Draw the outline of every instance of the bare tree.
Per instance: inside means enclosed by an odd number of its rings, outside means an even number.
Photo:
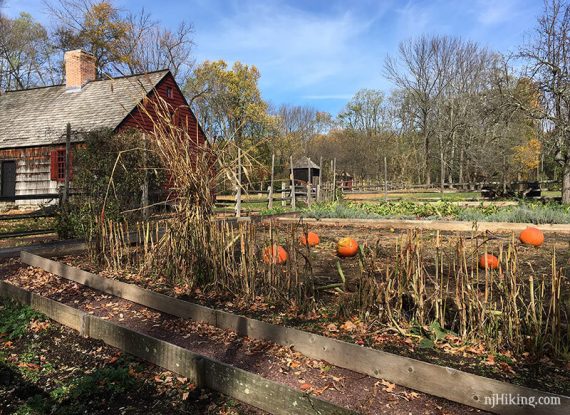
[[[83,48],[96,56],[100,74],[113,75],[126,75],[168,68],[180,82],[189,75],[194,63],[192,56],[193,46],[193,27],[189,22],[182,21],[175,30],[164,28],[143,9],[136,12],[126,12],[115,6],[112,0],[63,0],[49,1],[43,1],[57,25],[54,35],[55,44],[62,50],[77,48]]]
[[[445,62],[455,40],[447,37],[436,36],[432,37],[423,36],[400,43],[398,57],[387,56],[384,68],[385,74],[397,87],[406,91],[414,103],[415,111],[414,118],[424,142],[424,175],[426,184],[431,184],[430,142],[434,134],[434,112],[437,100],[443,92],[447,82]]]
[[[543,15],[539,17],[534,37],[529,43],[520,48],[518,56],[524,59],[527,63],[526,73],[534,82],[539,92],[540,105],[533,105],[515,98],[516,104],[534,117],[545,121],[545,128],[549,130],[556,149],[555,159],[563,169],[562,192],[562,202],[570,205],[570,55],[570,6],[567,2],[559,0],[549,0],[545,2]]]

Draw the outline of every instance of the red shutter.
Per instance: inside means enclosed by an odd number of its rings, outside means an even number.
[[[50,174],[51,180],[57,181],[58,179],[58,151],[56,150],[52,150],[50,154],[51,159],[51,163]]]

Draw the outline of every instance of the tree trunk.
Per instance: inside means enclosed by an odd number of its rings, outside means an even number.
[[[459,170],[459,177],[458,179],[459,183],[463,184],[464,182],[463,172],[464,154],[464,150],[463,146],[461,146],[460,151]]]
[[[565,162],[563,175],[562,192],[562,203],[565,204],[570,204],[570,159],[569,159]]]

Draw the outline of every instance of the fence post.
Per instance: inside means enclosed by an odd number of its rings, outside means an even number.
[[[285,194],[286,186],[285,182],[282,182],[281,185],[281,206],[284,207],[286,206]]]
[[[147,221],[149,217],[149,182],[147,160],[147,144],[146,133],[144,133],[142,138],[143,142],[143,159],[144,179],[142,187],[142,208],[143,220]]]
[[[292,210],[296,210],[296,198],[295,191],[296,193],[294,177],[293,160],[292,156],[290,156],[290,171],[291,191],[291,206]]]
[[[388,199],[388,193],[387,174],[387,159],[385,155],[384,160],[384,186],[385,200],[387,203]]]
[[[336,201],[336,158],[334,158],[333,161],[331,161],[333,167],[332,168],[333,175],[332,188],[333,195],[332,196],[332,200],[333,202]]]
[[[320,156],[319,169],[319,177],[316,192],[316,199],[317,203],[321,201],[321,196],[322,176],[322,156]]]
[[[272,209],[273,207],[273,196],[274,176],[274,175],[275,154],[272,154],[271,170],[270,185],[270,186],[268,190],[268,209]]]
[[[241,217],[241,169],[242,171],[241,164],[241,150],[242,149],[238,148],[238,166],[237,179],[236,200],[235,208],[236,212],[236,217]]]
[[[66,131],[66,136],[65,159],[65,163],[64,167],[65,171],[64,187],[63,194],[63,205],[66,206],[68,201],[69,193],[70,177],[71,145],[71,124],[67,122]]]

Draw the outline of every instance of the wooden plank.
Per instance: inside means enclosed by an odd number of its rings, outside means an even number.
[[[357,219],[323,218],[319,219],[309,218],[303,218],[303,222],[309,225],[322,226],[352,226],[379,229],[418,229],[431,230],[469,232],[476,230],[480,232],[488,231],[497,232],[513,232],[521,231],[528,226],[534,226],[546,233],[570,233],[570,224],[543,224],[537,225],[525,223],[489,222],[477,222],[475,228],[472,221],[441,221],[419,220],[377,219]],[[300,218],[277,217],[276,220],[282,223],[298,223]]]
[[[93,316],[50,299],[36,295],[25,290],[0,281],[0,296],[11,298],[13,294],[18,299],[32,298],[31,307],[58,322],[79,331],[84,335],[99,340],[161,367],[188,378],[197,385],[215,390],[248,404],[277,415],[329,414],[334,415],[352,415],[356,412],[335,405],[331,403],[280,383],[268,380],[259,375],[239,369],[227,364],[208,358],[176,345],[135,331],[116,323]]]
[[[107,320],[102,319],[94,316],[89,316],[89,336],[103,341],[107,344],[120,349],[147,361],[186,377],[188,377],[194,384],[200,380],[200,369],[198,360],[203,357],[194,353],[189,350],[167,342],[132,330]]]
[[[481,409],[509,415],[520,413],[522,408],[511,405],[499,405],[491,409],[485,399],[497,395],[506,394],[531,398],[540,396],[561,398],[561,406],[536,406],[536,408],[523,408],[531,414],[565,414],[570,412],[570,398],[494,380],[446,367],[436,365],[349,343],[296,329],[276,325],[219,310],[215,310],[155,293],[136,286],[109,279],[52,261],[26,252],[22,252],[22,261],[66,278],[117,296],[124,292],[116,286],[128,285],[130,294],[128,299],[173,315],[207,322],[220,328],[233,330],[242,336],[266,340],[288,347],[293,346],[295,350],[311,358],[327,361],[334,365],[378,378],[383,379],[423,392]],[[206,316],[208,321],[193,317],[191,316]],[[195,311],[195,307],[200,307],[199,313]],[[150,297],[152,302],[145,303]]]
[[[145,289],[136,285],[106,278],[64,264],[60,262],[51,260],[22,250],[21,255],[21,260],[26,264],[41,268],[47,271],[67,279],[121,298],[170,314],[181,317],[206,322],[215,326],[216,320],[215,310],[181,300]]]
[[[447,367],[432,364],[353,344],[292,328],[283,327],[217,310],[219,328],[232,329],[242,336],[272,341],[283,346],[293,346],[295,350],[311,358],[323,360],[335,365],[374,377],[388,380],[397,384],[484,410],[491,410],[485,402],[485,397],[491,397],[495,394],[509,394],[513,396],[534,397],[543,396],[556,397],[556,395],[471,374]],[[555,407],[538,407],[527,413],[538,414],[566,414],[570,409],[570,398],[562,398],[561,412],[557,412]],[[501,414],[519,414],[522,408],[508,405],[495,407],[492,411]]]
[[[24,305],[31,305],[31,293],[21,289],[13,285],[0,280],[0,297],[9,299],[13,299]]]
[[[32,293],[24,289],[0,280],[0,296],[6,298],[12,298],[23,304],[27,305],[36,310],[44,314],[48,317],[62,324],[72,328],[84,334],[86,327],[86,318],[87,314],[82,311],[47,298]]]
[[[230,396],[273,414],[284,415],[293,415],[312,414],[333,415],[356,414],[353,411],[339,407],[324,400],[262,377],[214,360],[205,359],[204,364],[205,370],[205,386]]]

